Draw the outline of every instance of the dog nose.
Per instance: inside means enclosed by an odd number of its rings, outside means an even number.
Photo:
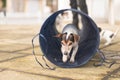
[[[65,52],[64,55],[67,55],[69,53]]]

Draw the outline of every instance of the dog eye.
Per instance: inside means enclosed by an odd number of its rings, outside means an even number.
[[[69,43],[69,46],[73,44],[71,43]]]
[[[61,42],[62,45],[65,45],[63,44],[65,43]]]

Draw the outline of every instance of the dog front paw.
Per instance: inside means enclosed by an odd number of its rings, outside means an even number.
[[[62,60],[64,63],[67,62],[68,58],[67,56],[63,56]]]
[[[74,58],[71,58],[70,61],[70,63],[74,63],[75,59],[74,61]]]

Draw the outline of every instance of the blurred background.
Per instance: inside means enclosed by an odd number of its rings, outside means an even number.
[[[38,23],[38,24],[42,21],[48,16],[52,13],[56,11],[61,9],[70,8],[69,1],[70,0],[0,0],[0,24],[34,24]],[[120,22],[120,9],[119,11],[120,6],[119,3],[120,5],[120,0],[86,0],[88,8],[89,14],[95,21],[100,22],[105,22],[113,25]]]
[[[52,64],[47,60],[48,64],[53,67],[54,66],[58,68],[54,71],[46,69],[44,69],[36,62],[32,53],[33,49],[31,41],[34,35],[35,36],[39,32],[42,25],[49,15],[50,15],[58,10],[62,9],[71,8],[70,5],[70,0],[0,0],[0,80],[91,80],[109,80],[107,79],[114,80],[120,80],[120,30],[119,32],[116,36],[112,42],[112,44],[108,46],[104,46],[103,43],[100,45],[100,49],[105,52],[105,57],[106,55],[108,61],[116,61],[116,65],[115,63],[111,68],[108,68],[109,64],[107,64],[107,63],[102,66],[98,67],[94,67],[93,64],[97,61],[99,61],[99,59],[94,58],[87,64],[86,65],[79,68],[66,68],[68,69],[58,67],[53,64]],[[120,27],[120,0],[86,0],[88,9],[89,15],[96,23],[98,26],[103,28],[104,29],[110,30],[114,32],[116,31],[116,29]],[[39,41],[39,37],[37,37],[34,41],[35,47],[35,51],[36,55],[41,63],[45,66],[45,64],[43,60],[41,55],[43,54],[41,50],[40,51]]]

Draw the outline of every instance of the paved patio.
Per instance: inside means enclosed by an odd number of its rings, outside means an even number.
[[[110,64],[105,63],[105,66],[95,67],[93,65],[94,61],[95,63],[97,59],[97,54],[91,61],[85,65],[81,67],[77,68],[69,68],[71,69],[61,68],[59,67],[54,65],[48,61],[47,61],[50,66],[56,67],[56,70],[50,70],[41,68],[39,64],[35,61],[34,57],[32,54],[32,48],[31,41],[34,35],[38,33],[40,29],[40,24],[36,25],[0,25],[0,80],[120,80],[120,31],[114,40],[111,46],[103,46],[103,43],[101,43],[100,47],[105,54],[105,55],[108,59],[108,61],[116,61],[116,65],[115,63],[111,68],[107,68]],[[41,57],[42,53],[40,50],[39,46],[38,37],[35,41],[35,51],[40,62],[45,66],[43,61]],[[116,27],[120,27],[120,25],[116,25],[113,27],[107,24],[98,24],[98,25],[103,27],[103,28],[115,31]]]

